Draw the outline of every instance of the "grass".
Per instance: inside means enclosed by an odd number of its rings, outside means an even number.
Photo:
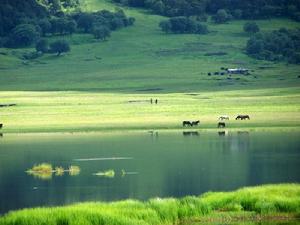
[[[78,166],[71,165],[70,167],[69,165],[68,171],[70,176],[74,176],[79,175],[80,171],[80,167]]]
[[[47,163],[40,163],[42,164],[35,165],[30,169],[25,172],[35,177],[43,180],[47,180],[52,179],[52,175],[54,172],[56,176],[63,176],[63,175],[65,171],[69,172],[70,177],[71,176],[75,176],[79,174],[80,172],[80,167],[72,165],[66,170],[63,167],[59,166],[55,167],[55,169],[53,169],[53,167],[51,164]]]
[[[227,128],[235,128],[244,127],[248,128],[263,127],[299,127],[300,119],[300,88],[277,88],[250,90],[243,92],[237,90],[233,91],[203,92],[168,94],[114,94],[75,92],[0,92],[0,98],[3,103],[16,103],[18,106],[1,108],[1,121],[4,125],[2,130],[6,133],[37,132],[52,132],[101,131],[106,131],[130,129],[182,129],[182,120],[200,120],[199,129],[216,128],[219,116],[225,114],[230,116],[230,120],[226,122]],[[237,114],[250,114],[251,121],[239,121],[233,120]],[[158,105],[150,104],[150,97],[159,99]]]
[[[64,172],[65,171],[63,167],[59,166],[57,167],[55,167],[55,175],[58,176],[63,176]]]
[[[41,164],[35,165],[30,169],[25,172],[28,173],[28,174],[40,179],[44,180],[48,180],[52,178],[52,172],[54,171],[52,165],[48,163],[43,163]]]
[[[101,171],[94,174],[93,175],[106,177],[111,178],[115,177],[115,171],[113,170],[108,170],[106,171],[101,172],[103,171]]]
[[[170,198],[166,199],[157,198],[142,202],[135,200],[128,200],[108,203],[98,202],[82,203],[60,207],[44,208],[26,209],[9,213],[0,218],[0,224],[6,225],[23,224],[29,225],[42,224],[57,225],[55,224],[83,225],[98,224],[131,225],[135,224],[148,225],[171,224],[192,224],[201,221],[211,222],[216,221],[256,221],[267,220],[271,218],[276,219],[295,219],[300,213],[300,184],[280,184],[278,185],[267,185],[240,189],[232,192],[225,192],[207,193],[198,197],[194,196],[190,196],[179,199]]]

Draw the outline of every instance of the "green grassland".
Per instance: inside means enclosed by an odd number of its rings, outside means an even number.
[[[19,57],[25,52],[34,50],[33,48],[13,49],[0,49],[0,104],[17,103],[15,107],[0,108],[0,123],[4,124],[3,132],[35,132],[80,131],[123,129],[161,129],[180,128],[182,120],[201,120],[201,127],[206,128],[216,127],[217,117],[221,114],[229,114],[232,118],[237,114],[250,114],[251,120],[242,122],[230,121],[228,127],[298,127],[300,122],[300,92],[299,65],[261,61],[250,58],[244,52],[245,45],[249,36],[243,32],[243,24],[247,21],[232,21],[226,24],[218,25],[208,22],[210,33],[206,35],[187,35],[166,34],[159,30],[158,24],[164,17],[153,15],[141,9],[123,8],[126,14],[136,18],[135,25],[112,33],[112,37],[107,41],[103,42],[96,41],[90,34],[79,34],[62,37],[70,41],[72,49],[70,53],[59,57],[47,54],[35,60],[23,60]],[[257,20],[262,31],[270,31],[281,27],[300,28],[300,24],[287,19]],[[249,76],[233,75],[229,80],[227,76],[207,76],[208,72],[220,71],[220,67],[245,67],[254,71]],[[114,10],[116,5],[104,0],[82,0],[83,10],[92,11],[104,9]],[[153,105],[149,103],[149,98],[159,98],[159,105]],[[221,51],[228,54],[220,56],[204,56],[208,53],[217,53]],[[50,41],[61,37],[49,37]]]
[[[238,128],[245,127],[249,128],[262,127],[299,127],[300,123],[299,104],[300,99],[299,88],[274,88],[272,89],[248,90],[243,93],[239,90],[231,91],[189,93],[165,94],[120,94],[106,93],[72,92],[1,92],[1,98],[3,102],[8,103],[15,102],[17,106],[1,108],[1,120],[6,125],[3,131],[8,132],[52,132],[67,131],[71,132],[78,131],[108,131],[129,129],[133,130],[156,129],[180,129],[184,120],[200,120],[199,129],[208,128],[216,128],[218,116],[225,113],[231,117],[227,123],[227,128]],[[238,113],[248,113],[252,119],[245,121],[235,121],[234,116]],[[158,99],[158,105],[150,104],[150,97]]]
[[[300,185],[292,184],[280,184],[278,185],[269,185],[247,188],[243,188],[233,192],[214,192],[207,193],[201,196],[190,196],[179,199],[162,199],[156,198],[143,202],[135,200],[129,200],[107,203],[100,202],[82,203],[61,207],[43,208],[27,209],[9,213],[0,218],[0,224],[11,225],[34,225],[41,224],[54,225],[58,224],[81,225],[104,224],[108,225],[112,224],[117,225],[148,225],[171,224],[193,224],[197,222],[224,222],[229,223],[235,221],[260,221],[269,220],[272,216],[272,220],[290,220],[295,219],[299,216],[300,210]]]

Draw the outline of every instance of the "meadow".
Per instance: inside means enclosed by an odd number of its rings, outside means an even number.
[[[200,196],[189,196],[179,199],[170,198],[166,199],[155,198],[144,202],[133,200],[128,200],[108,203],[98,202],[82,203],[61,207],[44,208],[26,209],[15,212],[11,212],[0,218],[0,224],[11,225],[17,224],[20,225],[24,224],[29,225],[46,224],[50,225],[63,224],[77,225],[102,224],[110,225],[111,224],[129,225],[136,224],[144,225],[175,224],[193,224],[197,222],[225,222],[229,223],[233,221],[262,221],[267,220],[273,217],[273,220],[294,220],[299,216],[300,210],[300,186],[295,184],[280,184],[278,185],[267,185],[248,188],[244,188],[231,192],[210,192]]]
[[[226,122],[227,128],[249,128],[282,127],[299,127],[300,116],[299,111],[299,88],[278,88],[274,89],[249,90],[243,94],[239,91],[231,91],[165,94],[124,94],[68,92],[0,92],[1,98],[4,103],[16,103],[16,106],[1,108],[1,120],[4,124],[3,131],[8,133],[37,132],[71,132],[129,130],[177,129],[182,129],[182,120],[200,120],[200,124],[197,128],[201,129],[216,128],[219,115],[226,114],[230,115],[230,120]],[[241,121],[234,119],[237,114],[250,114],[250,120]],[[158,104],[150,103],[150,98],[158,99]]]

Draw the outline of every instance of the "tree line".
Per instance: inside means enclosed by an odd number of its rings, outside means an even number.
[[[224,14],[225,11],[227,15],[227,20],[232,19],[262,19],[276,17],[280,16],[287,17],[300,21],[300,0],[113,0],[114,2],[133,7],[143,7],[152,10],[154,13],[170,17],[185,16],[202,16],[206,14]]]
[[[289,30],[285,28],[281,28],[281,29],[270,32],[265,33],[259,32],[250,37],[251,38],[247,41],[246,50],[248,55],[257,59],[273,61],[286,61],[289,63],[300,64],[300,29]]]
[[[78,0],[29,0],[25,1],[21,0],[4,0],[0,4],[0,25],[1,29],[0,34],[0,46],[11,47],[22,47],[29,46],[37,42],[42,38],[48,36],[55,36],[70,35],[74,33],[92,33],[96,39],[104,40],[110,36],[111,31],[132,25],[136,20],[132,17],[127,17],[121,9],[117,9],[114,13],[106,10],[90,13],[82,12],[79,10],[75,10],[69,13],[64,13],[62,10],[63,7],[75,7],[79,5]]]
[[[182,16],[180,17],[173,17],[167,20],[164,20],[159,23],[159,28],[160,26],[161,30],[167,33],[174,33],[181,34],[185,33],[200,34],[204,34],[208,33],[208,29],[207,26],[192,18]]]

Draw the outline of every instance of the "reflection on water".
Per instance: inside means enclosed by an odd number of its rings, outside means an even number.
[[[5,135],[0,142],[0,214],[12,209],[28,207],[66,204],[81,201],[110,201],[131,198],[143,200],[155,197],[179,197],[189,195],[197,195],[209,191],[226,191],[236,189],[240,187],[271,183],[300,182],[300,145],[299,132],[280,131],[276,132],[236,132],[224,130],[211,132],[189,131],[185,130],[189,133],[178,132],[170,133],[163,132],[157,133],[139,133],[119,135],[88,134],[58,135]],[[53,165],[51,173],[28,176],[24,171],[40,162],[49,162]],[[113,179],[106,179],[105,175],[110,175]],[[106,172],[110,170],[114,171],[113,175]],[[78,168],[69,166],[75,163]],[[92,175],[99,172],[98,176]]]
[[[72,159],[75,161],[98,161],[113,160],[129,160],[134,158],[132,157],[110,157],[106,158],[94,158],[78,159]]]
[[[113,178],[115,175],[115,171],[113,170],[109,170],[105,171],[101,172],[103,171],[101,171],[93,174],[93,175],[106,177],[111,178]]]
[[[219,131],[218,134],[220,136],[225,136],[226,135],[226,131]]]
[[[183,136],[199,136],[199,132],[197,131],[183,131]]]

